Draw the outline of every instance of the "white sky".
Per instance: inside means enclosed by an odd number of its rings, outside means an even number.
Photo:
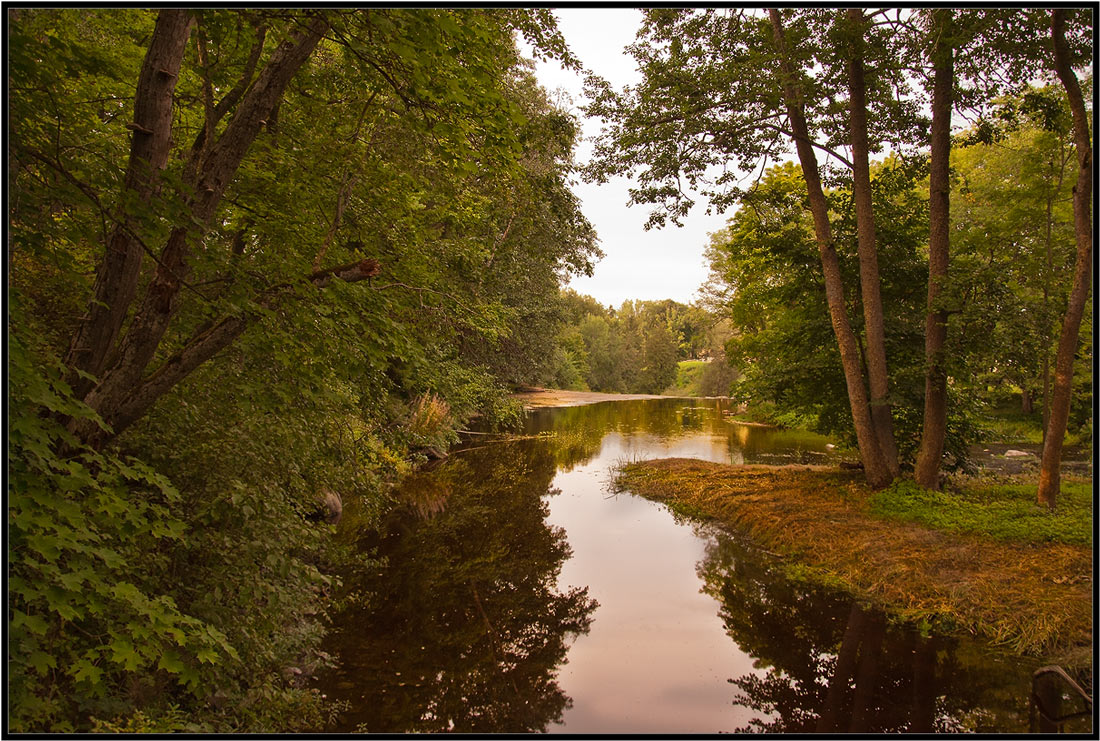
[[[575,277],[568,286],[616,308],[626,299],[660,300],[668,298],[685,303],[691,302],[709,273],[702,253],[709,240],[708,234],[724,226],[732,210],[723,215],[705,215],[706,199],[699,199],[681,228],[670,224],[661,229],[643,230],[651,207],[644,205],[627,207],[629,180],[619,177],[603,185],[576,182],[572,189],[582,203],[583,211],[597,230],[605,257],[596,265],[593,277]],[[633,42],[642,14],[633,8],[558,8],[554,11],[567,44],[584,66],[605,78],[616,88],[641,81],[632,57],[624,52],[625,45]],[[584,101],[582,76],[563,69],[555,62],[537,61],[535,75],[554,100],[554,92],[562,88],[573,100],[574,112],[581,118],[579,107]],[[582,136],[589,140],[600,132],[600,121],[582,119]],[[584,140],[576,151],[579,164],[587,163],[593,146]]]

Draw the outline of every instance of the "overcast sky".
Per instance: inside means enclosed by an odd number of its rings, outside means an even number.
[[[699,199],[681,228],[671,225],[645,232],[644,226],[650,210],[646,205],[627,207],[629,181],[622,177],[601,185],[579,182],[572,188],[583,204],[583,212],[596,228],[605,257],[596,265],[592,279],[581,275],[569,284],[573,289],[617,308],[626,299],[693,301],[708,272],[703,255],[709,233],[721,228],[731,214],[706,216],[704,199]],[[617,88],[640,81],[633,59],[623,49],[634,40],[642,16],[639,10],[628,8],[559,8],[554,11],[567,44],[583,65],[604,77]],[[536,62],[536,75],[541,84],[552,94],[561,88],[572,98],[574,111],[584,102],[582,77],[573,72],[564,70],[555,62]],[[600,121],[582,120],[583,135],[587,140],[600,132]],[[593,146],[583,141],[577,152],[579,163],[587,162]]]

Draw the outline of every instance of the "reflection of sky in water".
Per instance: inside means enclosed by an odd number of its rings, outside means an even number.
[[[825,462],[827,439],[817,435],[738,424],[728,420],[729,403],[662,400],[603,404],[533,413],[522,439],[476,442],[434,469],[409,476],[400,488],[401,501],[380,532],[364,532],[364,542],[383,545],[390,567],[362,574],[363,585],[379,595],[379,602],[361,615],[350,609],[329,646],[342,665],[325,680],[323,691],[352,703],[338,730],[352,731],[361,723],[374,732],[446,729],[423,721],[425,708],[434,708],[464,730],[511,732],[545,728],[572,733],[717,733],[742,729],[805,732],[828,720],[825,730],[919,730],[1018,731],[1027,727],[1028,665],[992,659],[974,642],[922,638],[852,604],[848,597],[785,579],[762,554],[710,526],[679,524],[665,507],[632,495],[608,492],[614,467],[633,460],[686,456],[724,463]],[[844,663],[845,647],[860,661]],[[566,559],[563,537],[574,554]]]
[[[599,603],[589,634],[577,637],[558,676],[561,688],[574,701],[551,731],[578,733],[719,733],[775,725],[771,730],[811,731],[834,698],[839,704],[838,729],[873,730],[877,727],[916,730],[932,727],[932,713],[939,713],[935,730],[1024,730],[1028,667],[972,658],[985,652],[971,644],[962,654],[972,657],[961,664],[953,650],[944,652],[902,628],[889,628],[882,649],[861,649],[860,662],[871,674],[851,679],[873,705],[869,720],[856,721],[851,706],[858,695],[829,695],[839,642],[851,620],[847,598],[835,597],[807,607],[790,588],[764,586],[750,561],[740,564],[727,535],[712,535],[709,528],[678,523],[666,508],[630,494],[610,494],[613,469],[630,461],[684,456],[723,463],[825,463],[830,456],[823,436],[738,424],[711,409],[686,410],[658,402],[643,408],[589,409],[598,429],[613,430],[559,470],[550,486],[560,492],[548,498],[547,524],[565,529],[573,553],[561,569],[558,588],[585,587]],[[770,704],[738,702],[738,688],[729,682],[754,677],[779,700],[799,695],[775,715]],[[722,617],[732,612],[747,624],[738,628],[761,657],[755,658],[740,647]],[[713,594],[716,585],[743,568],[745,572],[722,604]],[[930,702],[954,706],[945,714],[929,705],[921,716],[914,698],[932,691]],[[922,689],[915,686],[921,671],[933,672],[936,683]],[[756,599],[756,615],[738,596],[737,588],[750,590],[742,595]],[[880,650],[884,676],[871,670]],[[710,569],[710,594],[704,592],[703,571]],[[562,420],[586,420],[575,410]],[[688,429],[667,420],[690,419]],[[548,415],[534,424],[545,425],[555,418]],[[770,575],[766,583],[787,583]],[[772,664],[784,656],[789,666]],[[785,674],[793,666],[798,678]],[[995,695],[994,706],[982,706]]]
[[[728,679],[752,672],[752,658],[741,652],[725,633],[715,600],[701,592],[695,565],[703,558],[705,543],[689,526],[676,524],[667,510],[630,494],[609,495],[607,488],[613,466],[624,460],[676,456],[729,462],[728,438],[705,434],[666,441],[645,433],[626,438],[614,432],[606,437],[596,457],[567,473],[559,473],[552,484],[563,492],[550,498],[548,524],[565,527],[574,555],[564,565],[558,582],[562,586],[589,586],[589,594],[600,603],[589,635],[577,638],[559,675],[562,689],[575,700],[557,731],[589,733],[640,732],[717,733],[745,725],[754,711],[732,704]]]

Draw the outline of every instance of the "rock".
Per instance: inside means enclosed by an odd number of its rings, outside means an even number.
[[[1025,451],[1011,449],[1004,452],[1004,458],[1028,458],[1033,457],[1033,454]]]
[[[316,509],[306,515],[306,519],[312,522],[319,522],[323,521],[332,524],[337,524],[341,518],[342,512],[342,499],[339,494],[331,490],[323,490],[316,495]]]

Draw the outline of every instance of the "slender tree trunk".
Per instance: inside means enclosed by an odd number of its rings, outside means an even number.
[[[124,201],[130,200],[139,207],[148,207],[158,192],[158,175],[165,167],[170,149],[173,95],[194,19],[189,10],[164,9],[160,12],[139,76],[136,92],[130,154],[123,185]],[[122,206],[117,225],[109,235],[106,251],[97,271],[93,297],[71,340],[65,363],[70,370],[69,383],[79,398],[87,393],[95,382],[83,374],[98,376],[104,369],[138,287],[143,255],[138,218],[129,212],[134,206]]]
[[[863,9],[851,8],[847,12],[853,43],[849,66],[850,110],[850,137],[852,152],[853,192],[856,211],[861,284],[867,347],[867,364],[870,392],[870,411],[877,439],[887,467],[894,477],[899,473],[898,453],[894,435],[891,407],[887,399],[889,389],[885,343],[884,315],[882,305],[876,241],[876,230],[871,193],[867,128],[866,92],[863,59],[863,33],[865,22]]]
[[[938,39],[932,53],[934,69],[932,111],[929,219],[930,223],[928,299],[925,332],[926,384],[922,435],[914,475],[917,483],[926,488],[937,489],[946,433],[947,380],[944,353],[947,331],[947,312],[937,305],[947,280],[949,256],[949,215],[950,185],[949,181],[950,127],[954,78],[953,76],[952,10],[934,10],[934,16]]]
[[[1053,189],[1048,189],[1046,205],[1045,254],[1046,260],[1043,281],[1043,318],[1044,322],[1042,372],[1043,378],[1042,417],[1042,444],[1040,450],[1040,458],[1045,447],[1047,429],[1049,425],[1051,376],[1050,357],[1053,340],[1053,331],[1050,313],[1050,284],[1053,273],[1053,203],[1063,184],[1066,172],[1067,157],[1064,142],[1060,146],[1059,156],[1060,160],[1056,184]],[[1055,163],[1051,161],[1052,171]]]
[[[318,15],[301,24],[274,50],[268,63],[245,93],[224,131],[213,143],[191,152],[191,160],[185,168],[187,183],[194,191],[187,204],[189,217],[171,231],[157,259],[157,267],[125,335],[121,338],[97,384],[84,395],[84,401],[114,429],[110,434],[81,422],[70,422],[70,428],[86,442],[101,445],[147,410],[156,397],[138,400],[140,390],[160,389],[161,394],[168,389],[159,383],[151,387],[145,374],[178,308],[179,294],[188,277],[188,257],[214,217],[224,194],[253,141],[280,100],[291,79],[309,57],[329,25],[323,16]],[[135,272],[129,292],[128,304],[136,287],[137,276]],[[164,10],[161,15],[171,18],[174,11]],[[162,123],[170,131],[170,118]],[[138,101],[137,109],[141,110],[144,101]]]
[[[876,436],[863,377],[857,340],[848,320],[844,301],[842,277],[829,223],[827,204],[821,184],[817,163],[802,110],[793,68],[789,59],[781,20],[778,11],[773,8],[769,10],[783,78],[783,91],[788,114],[807,188],[817,243],[821,259],[831,323],[837,338],[858,445],[868,483],[874,488],[886,487],[894,479],[887,466]]]
[[[1046,431],[1049,423],[1050,395],[1050,350],[1052,339],[1050,308],[1050,279],[1053,265],[1052,254],[1052,247],[1053,193],[1048,193],[1046,213],[1046,263],[1043,282],[1043,316],[1044,326],[1043,330],[1042,363],[1043,386],[1042,409],[1042,443],[1041,450],[1045,449],[1046,437]]]
[[[1070,64],[1068,48],[1065,39],[1065,10],[1055,8],[1052,12],[1052,34],[1055,69],[1066,90],[1073,116],[1075,142],[1079,169],[1073,196],[1074,221],[1077,250],[1074,280],[1059,341],[1055,364],[1055,374],[1041,467],[1038,494],[1038,503],[1054,508],[1060,489],[1060,461],[1069,412],[1073,367],[1080,326],[1089,292],[1091,276],[1091,250],[1092,150],[1086,109],[1079,84]]]

